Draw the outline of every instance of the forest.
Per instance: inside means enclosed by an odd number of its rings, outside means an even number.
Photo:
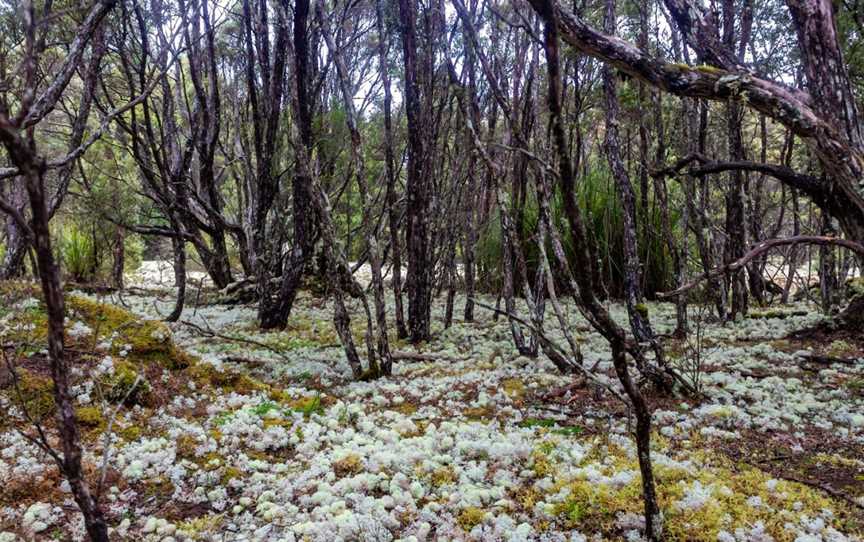
[[[307,542],[544,541],[844,542],[864,538],[864,0],[3,0],[0,11],[0,541],[242,541]]]

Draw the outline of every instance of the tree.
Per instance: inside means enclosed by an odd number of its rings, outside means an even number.
[[[406,234],[407,256],[408,323],[411,340],[417,342],[428,340],[430,336],[431,295],[428,224],[430,211],[429,192],[430,183],[428,161],[428,141],[423,137],[427,130],[428,117],[424,115],[419,78],[419,63],[416,26],[417,12],[414,0],[398,0],[399,19],[403,53],[405,89],[404,94],[408,136],[408,156],[406,186]]]
[[[666,5],[682,35],[707,66],[690,66],[671,63],[655,57],[627,43],[597,31],[560,4],[555,4],[554,10],[559,19],[563,39],[580,51],[595,57],[636,78],[662,90],[681,96],[721,101],[738,100],[749,107],[781,123],[807,143],[826,173],[824,180],[796,173],[782,166],[736,161],[713,164],[712,171],[762,171],[809,196],[815,204],[837,219],[849,239],[864,240],[864,199],[858,187],[864,168],[864,155],[857,112],[834,26],[833,8],[828,0],[803,0],[786,2],[796,26],[809,92],[798,90],[760,76],[739,62],[733,52],[724,47],[712,19],[699,7],[686,0],[665,0]],[[862,322],[864,300],[851,304],[840,317],[840,323],[858,327]],[[543,7],[542,0],[529,0],[538,13]]]
[[[65,306],[59,271],[53,252],[49,224],[49,197],[46,193],[45,178],[49,163],[37,147],[34,135],[37,127],[52,111],[73,77],[86,49],[115,3],[111,0],[100,0],[91,7],[77,30],[65,58],[50,83],[43,90],[37,87],[37,65],[43,42],[37,31],[40,23],[32,2],[24,2],[25,53],[21,61],[23,75],[22,94],[16,98],[20,108],[13,116],[7,107],[8,100],[4,99],[0,111],[0,140],[15,168],[24,181],[31,215],[28,221],[14,206],[0,200],[0,208],[16,220],[26,239],[34,247],[39,277],[48,317],[48,356],[50,364],[57,423],[62,453],[50,452],[69,485],[75,500],[83,516],[88,537],[95,542],[108,541],[108,533],[104,516],[84,477],[82,466],[82,449],[69,384],[69,365],[64,349]]]

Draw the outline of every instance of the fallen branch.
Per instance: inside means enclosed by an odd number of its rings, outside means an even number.
[[[188,320],[184,320],[180,323],[190,327],[201,335],[207,337],[219,338],[224,340],[252,345],[269,351],[275,354],[285,361],[290,361],[285,351],[274,347],[272,345],[252,339],[227,335],[214,331],[208,324],[206,329]]]
[[[824,365],[839,364],[850,365],[855,365],[858,361],[854,358],[842,358],[828,355],[808,354],[801,356],[803,363],[812,363]]]
[[[840,499],[864,511],[864,504],[859,503],[857,500],[827,485],[814,481],[792,475],[780,474],[771,471],[772,476],[811,487],[824,492],[835,498]],[[763,463],[766,461],[754,462],[743,460],[743,462],[753,467],[761,470],[759,463]]]
[[[542,329],[539,329],[518,316],[490,305],[488,305],[472,297],[475,304],[478,306],[510,318],[535,333],[539,340],[558,355],[562,356],[566,360],[566,355],[560,347],[546,336]],[[569,363],[569,366],[581,373],[588,379],[607,390],[624,403],[630,404],[620,393],[583,366],[581,364]]]
[[[395,352],[395,351],[390,354],[393,361],[403,361],[426,362],[439,361],[441,360],[451,362],[456,362],[460,360],[445,356],[440,356],[432,354],[409,352]]]

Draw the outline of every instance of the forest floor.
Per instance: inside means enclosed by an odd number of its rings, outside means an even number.
[[[625,405],[557,372],[549,361],[516,355],[507,322],[478,307],[476,321],[443,328],[443,303],[434,304],[433,340],[416,348],[394,338],[392,346],[400,355],[391,378],[353,382],[333,328],[330,304],[303,292],[284,332],[257,332],[254,307],[207,304],[193,292],[182,322],[169,327],[157,321],[172,307],[170,292],[104,297],[75,292],[68,297],[68,350],[73,365],[76,403],[86,445],[86,467],[92,481],[104,476],[101,500],[116,540],[272,540],[276,541],[395,540],[640,540],[643,526],[640,478]],[[655,425],[652,456],[668,541],[861,541],[864,534],[864,352],[854,339],[801,342],[784,338],[790,333],[820,320],[813,307],[796,305],[756,311],[739,323],[704,325],[699,378],[705,395],[700,398],[651,396]],[[0,284],[0,342],[8,363],[0,372],[0,466],[0,541],[81,539],[84,528],[70,495],[47,456],[20,434],[33,428],[22,416],[22,405],[51,432],[51,397],[44,349],[45,316],[32,285]],[[615,386],[607,345],[568,304],[569,315],[586,361]],[[670,357],[686,374],[696,377],[694,340],[668,344]],[[649,313],[658,331],[669,333],[675,323],[671,305],[650,304]],[[549,335],[565,345],[563,334],[549,321]],[[627,322],[623,307],[610,305],[614,318]],[[359,339],[364,322],[356,315],[351,323]],[[457,297],[457,316],[465,300]]]

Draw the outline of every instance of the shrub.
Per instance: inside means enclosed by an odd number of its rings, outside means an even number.
[[[59,242],[60,252],[60,258],[63,267],[69,277],[76,282],[86,282],[94,279],[97,268],[95,249],[92,237],[81,231],[78,227],[73,225],[63,229]]]
[[[601,266],[599,273],[602,287],[609,296],[619,298],[624,296],[624,230],[623,213],[613,181],[607,169],[602,168],[593,170],[580,178],[576,188],[576,198],[585,224],[587,236]],[[637,232],[644,290],[650,298],[654,292],[671,289],[673,281],[671,260],[663,234],[661,209],[649,198],[648,216],[637,216],[639,227]],[[477,245],[478,285],[481,290],[489,292],[500,292],[503,285],[503,249],[500,216],[496,211],[480,231]],[[526,201],[521,236],[529,278],[533,281],[539,264],[539,250],[531,238],[537,230],[539,216],[536,198],[532,196]],[[563,207],[563,197],[556,188],[550,203],[553,221],[556,225],[566,254],[572,267],[574,249]],[[559,292],[568,292],[570,281],[555,277]],[[556,268],[552,246],[548,243],[546,251],[553,269]],[[520,277],[516,277],[515,291],[521,294]],[[678,215],[670,210],[673,230]],[[638,209],[637,213],[647,214],[645,210]],[[604,292],[596,292],[602,297]]]

